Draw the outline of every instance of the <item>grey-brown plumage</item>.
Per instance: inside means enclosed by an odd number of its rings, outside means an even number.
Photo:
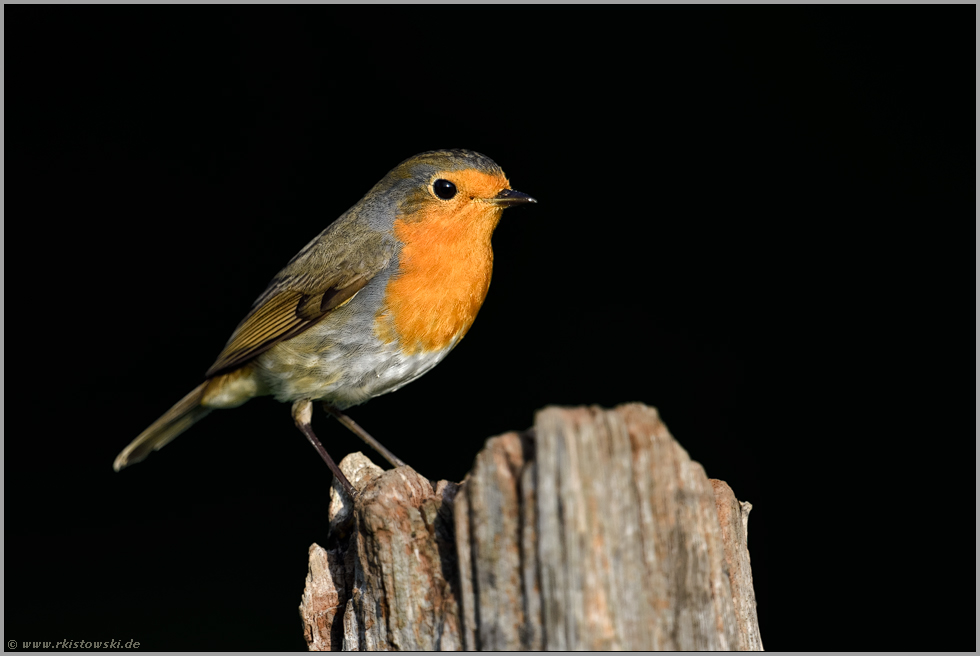
[[[340,411],[409,383],[433,367],[455,346],[470,326],[488,288],[492,257],[489,238],[505,207],[534,200],[511,189],[501,169],[488,158],[472,151],[451,150],[426,152],[404,161],[392,170],[356,204],[310,242],[274,277],[206,373],[207,380],[162,416],[121,453],[113,466],[118,470],[142,459],[151,451],[162,447],[215,408],[231,408],[263,394],[294,405],[294,419],[336,472],[335,467],[309,428],[309,402],[322,400],[349,428],[358,431]]]

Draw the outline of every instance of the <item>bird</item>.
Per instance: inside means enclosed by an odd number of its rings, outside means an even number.
[[[351,419],[344,410],[400,388],[431,370],[459,343],[473,323],[489,289],[493,262],[491,238],[505,208],[538,202],[529,195],[513,190],[502,169],[490,158],[473,150],[450,149],[423,152],[399,163],[359,201],[310,241],[271,281],[233,333],[200,384],[140,434],[117,456],[113,466],[117,472],[157,451],[216,409],[236,408],[254,397],[269,396],[291,405],[292,419],[352,498],[355,491],[312,430],[312,407],[316,402],[396,467],[405,464]]]

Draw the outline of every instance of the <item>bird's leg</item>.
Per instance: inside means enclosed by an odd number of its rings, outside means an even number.
[[[292,414],[296,425],[312,444],[350,497],[354,499],[354,489],[349,481],[327,452],[314,433],[311,426],[312,410],[312,402],[306,398],[295,402],[292,408]]]
[[[405,466],[407,464],[393,454],[349,417],[341,411],[327,402],[323,402],[323,406],[326,412],[333,416],[342,424],[359,437],[371,447],[385,458],[392,466],[397,467]]]

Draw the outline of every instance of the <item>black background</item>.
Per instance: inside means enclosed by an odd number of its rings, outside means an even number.
[[[918,571],[932,542],[920,524],[937,507],[974,511],[946,483],[923,483],[921,470],[954,469],[959,459],[936,451],[952,416],[936,367],[954,364],[953,325],[968,325],[968,302],[944,300],[958,265],[970,262],[966,231],[973,201],[974,9],[966,7],[425,8],[132,8],[6,7],[6,80],[7,376],[5,460],[5,640],[138,639],[143,649],[303,649],[298,610],[309,543],[326,541],[329,472],[292,424],[288,407],[265,398],[210,417],[144,463],[116,475],[111,461],[130,440],[196,384],[267,281],[308,241],[403,159],[436,148],[470,148],[491,156],[538,205],[507,211],[494,237],[495,269],[489,296],[468,338],[437,368],[405,389],[351,410],[352,417],[431,478],[462,479],[486,437],[532,425],[535,411],[548,404],[653,404],[691,457],[753,504],[749,536],[762,636],[768,649],[922,649],[973,648],[971,624],[929,597],[931,575]],[[313,425],[337,459],[363,445],[317,411]],[[943,537],[944,562],[970,564],[947,545],[971,545],[967,532]],[[905,622],[915,592],[917,622]]]

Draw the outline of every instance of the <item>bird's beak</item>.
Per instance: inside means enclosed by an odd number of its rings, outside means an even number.
[[[487,201],[503,208],[528,203],[536,203],[537,201],[528,195],[511,189],[504,189],[497,194],[494,198],[489,199]]]

